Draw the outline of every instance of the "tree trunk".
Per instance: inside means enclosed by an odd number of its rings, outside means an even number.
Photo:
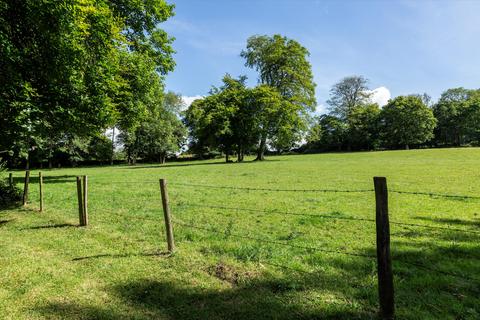
[[[405,146],[405,150],[409,150],[409,145],[407,143]]]
[[[243,148],[241,147],[239,147],[237,151],[237,162],[242,162],[244,157]]]
[[[160,154],[159,159],[160,164],[165,164],[166,160],[166,155],[167,154],[164,153]]]
[[[261,138],[259,148],[258,146],[257,152],[257,156],[255,160],[256,161],[261,161],[265,160],[264,155],[266,147],[266,135],[263,135]]]
[[[113,127],[112,136],[112,152],[110,161],[110,165],[113,165],[114,160],[115,144],[115,127]]]
[[[53,165],[52,160],[50,157],[48,160],[48,168],[51,169],[52,169]]]
[[[28,171],[30,168],[30,151],[28,151],[27,154],[26,163],[26,167],[24,168]]]

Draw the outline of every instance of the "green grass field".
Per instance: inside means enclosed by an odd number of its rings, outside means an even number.
[[[226,165],[219,160],[148,165],[42,170],[45,177],[45,212],[38,213],[37,171],[33,172],[29,205],[24,208],[0,211],[0,319],[369,319],[376,318],[378,301],[375,253],[375,200],[373,192],[300,192],[212,188],[207,186],[226,186],[242,188],[291,189],[368,190],[373,188],[372,176],[386,176],[390,191],[427,192],[437,195],[390,193],[390,221],[429,226],[391,225],[391,245],[398,319],[480,319],[480,197],[480,158],[480,149],[423,150],[269,157],[268,161]],[[177,251],[173,256],[167,254],[158,178],[167,178]],[[76,175],[89,175],[89,227],[79,227],[75,179]],[[15,182],[21,187],[23,172],[15,172]],[[443,194],[472,196],[472,198],[444,197]]]

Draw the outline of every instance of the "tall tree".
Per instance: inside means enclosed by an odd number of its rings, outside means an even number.
[[[186,112],[186,122],[195,141],[199,145],[213,148],[217,148],[224,152],[227,162],[229,162],[229,155],[237,148],[239,160],[243,160],[242,151],[246,148],[247,142],[253,133],[249,130],[251,128],[252,114],[245,110],[248,91],[245,84],[246,78],[242,77],[235,79],[227,74],[223,79],[223,86],[217,88],[213,87],[209,95],[203,99],[194,101]]]
[[[468,123],[467,119],[469,114],[468,110],[469,106],[469,100],[475,95],[476,91],[460,87],[449,89],[442,93],[441,97],[433,107],[433,111],[438,123],[435,132],[435,138],[437,143],[445,145],[453,145],[458,146],[468,141],[466,136],[468,129]]]
[[[419,97],[413,96],[399,96],[394,99],[389,101],[387,105],[383,107],[381,114],[381,127],[383,138],[388,146],[404,146],[407,150],[411,145],[424,143],[433,138],[433,131],[436,124],[436,120],[431,109],[427,107]]]
[[[147,116],[140,124],[133,129],[122,131],[119,138],[123,145],[126,153],[128,162],[135,165],[137,157],[147,161],[156,161],[162,164],[165,163],[167,156],[174,154],[180,150],[184,142],[186,134],[186,130],[180,118],[180,112],[185,106],[180,94],[172,92],[167,92],[162,96],[156,98],[158,102],[154,108],[149,109]]]
[[[330,110],[331,114],[338,117],[343,120],[347,120],[356,107],[369,103],[372,94],[369,90],[368,83],[368,79],[362,76],[357,76],[353,76],[345,77],[333,86],[330,91],[330,98],[327,102],[330,106]]]
[[[301,45],[296,41],[277,34],[272,36],[263,35],[261,36],[253,36],[248,39],[246,49],[241,52],[241,56],[246,60],[245,65],[249,67],[253,68],[259,72],[259,82],[276,89],[283,98],[292,104],[297,106],[297,112],[300,120],[306,121],[309,112],[313,111],[316,105],[315,92],[315,85],[311,65],[308,60],[309,54],[308,50]],[[264,160],[264,154],[268,139],[274,137],[270,137],[264,131],[259,140],[258,145],[257,160]]]
[[[156,89],[152,88],[161,86],[164,74],[173,69],[171,38],[159,27],[159,23],[164,21],[173,14],[173,7],[162,0],[62,1],[6,0],[0,3],[0,88],[1,127],[7,129],[0,132],[0,143],[16,158],[28,155],[34,149],[49,148],[56,143],[44,142],[54,137],[58,142],[71,135],[85,136],[99,133],[119,120],[128,123],[144,114],[145,103]],[[148,80],[142,82],[142,76]]]

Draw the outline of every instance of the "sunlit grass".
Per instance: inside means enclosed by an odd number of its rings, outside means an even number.
[[[45,213],[38,213],[38,190],[36,179],[32,178],[30,204],[25,208],[0,212],[0,241],[0,314],[3,318],[187,319],[286,319],[299,318],[370,319],[377,315],[376,261],[365,256],[375,255],[374,192],[298,192],[210,188],[197,185],[246,188],[285,189],[373,190],[372,176],[386,176],[390,191],[431,192],[438,195],[401,194],[390,192],[390,220],[397,222],[426,225],[440,228],[428,228],[392,224],[392,249],[398,319],[479,319],[480,198],[446,198],[440,194],[480,196],[480,149],[449,149],[269,157],[268,161],[226,165],[219,160],[160,165],[146,165],[43,170],[45,182]],[[158,178],[167,178],[177,250],[173,256],[165,255],[166,245]],[[89,227],[77,227],[78,217],[75,179],[77,175],[89,175]],[[22,172],[15,172],[15,183],[22,184]],[[437,272],[403,263],[405,261],[425,266]],[[245,237],[265,239],[269,242],[250,240]],[[202,228],[190,228],[179,223]]]

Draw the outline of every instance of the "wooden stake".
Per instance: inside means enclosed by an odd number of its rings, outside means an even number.
[[[79,222],[80,226],[83,226],[83,206],[82,187],[82,182],[81,177],[77,176],[77,192],[78,202],[79,218]]]
[[[394,319],[394,297],[393,276],[391,264],[390,247],[390,235],[388,209],[388,194],[386,178],[384,177],[374,177],[374,181],[376,204],[376,231],[377,253],[378,275],[378,284],[380,308],[380,315],[382,319]]]
[[[87,226],[88,224],[88,178],[87,176],[83,176],[83,226]]]
[[[40,205],[40,212],[43,212],[44,205],[43,192],[43,177],[41,172],[39,172],[39,187]]]
[[[24,187],[23,198],[23,205],[25,206],[28,202],[28,196],[29,182],[30,172],[28,169],[25,173]]]
[[[166,231],[168,250],[171,253],[173,253],[175,249],[174,239],[173,234],[173,230],[171,220],[169,207],[168,202],[167,183],[165,179],[160,179],[160,187],[164,216]]]

